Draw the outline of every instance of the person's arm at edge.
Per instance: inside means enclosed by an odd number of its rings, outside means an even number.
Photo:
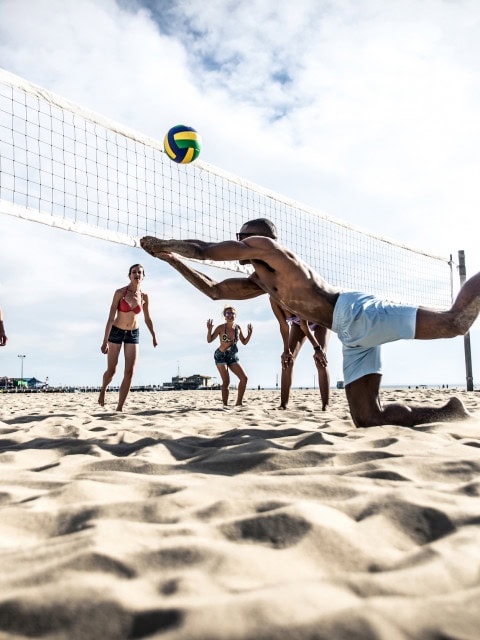
[[[5,346],[8,340],[5,331],[3,319],[3,313],[1,307],[0,308],[0,346]]]

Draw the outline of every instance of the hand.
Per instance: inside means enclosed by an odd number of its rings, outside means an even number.
[[[284,370],[288,368],[289,366],[293,365],[293,357],[291,351],[287,351],[282,353],[281,357],[281,361],[282,369]]]
[[[155,348],[158,344],[156,337],[153,337],[153,347]]]
[[[108,347],[108,342],[104,341],[101,346],[101,352],[107,355],[109,346]]]
[[[251,335],[253,331],[253,327],[252,324],[249,323],[247,326],[248,334]]]
[[[175,254],[174,254],[170,252],[162,252],[164,251],[155,254],[156,259],[157,258],[168,263],[168,264],[172,264],[180,262]]]
[[[207,322],[207,328],[209,332],[211,332],[213,328],[213,321],[212,319],[208,319]]]
[[[327,367],[328,363],[327,357],[325,352],[321,346],[320,347],[320,348],[315,350],[314,353],[313,357],[316,365],[318,365],[322,367]]]

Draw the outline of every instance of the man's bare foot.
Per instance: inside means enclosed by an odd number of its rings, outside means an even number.
[[[473,416],[470,414],[460,399],[456,397],[451,397],[448,401],[442,408],[442,419],[445,421],[451,421],[469,418]]]
[[[105,407],[105,399],[106,389],[101,389],[98,399],[98,404],[103,407],[104,405]]]
[[[329,407],[329,405],[328,404],[324,404],[322,407],[322,411],[327,411]]]
[[[277,406],[277,410],[287,410],[287,405],[285,405],[281,404],[278,408]]]

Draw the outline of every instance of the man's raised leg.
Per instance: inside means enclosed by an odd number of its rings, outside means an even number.
[[[420,307],[417,313],[415,339],[424,339],[450,338],[466,334],[480,313],[480,272],[465,282],[450,310],[444,312],[425,309]]]

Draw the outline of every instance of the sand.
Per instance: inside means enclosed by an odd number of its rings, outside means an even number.
[[[62,639],[160,638],[164,640],[274,640],[441,639],[478,640],[480,632],[480,393],[457,392],[476,416],[463,422],[433,423],[412,429],[387,426],[356,430],[348,414],[344,391],[334,391],[331,411],[320,412],[316,391],[294,391],[289,411],[277,411],[278,393],[247,390],[245,407],[222,411],[219,391],[131,393],[123,414],[114,413],[117,395],[109,392],[105,409],[97,406],[95,394],[0,394],[0,638]],[[440,405],[454,393],[449,390],[384,391],[383,397]]]

